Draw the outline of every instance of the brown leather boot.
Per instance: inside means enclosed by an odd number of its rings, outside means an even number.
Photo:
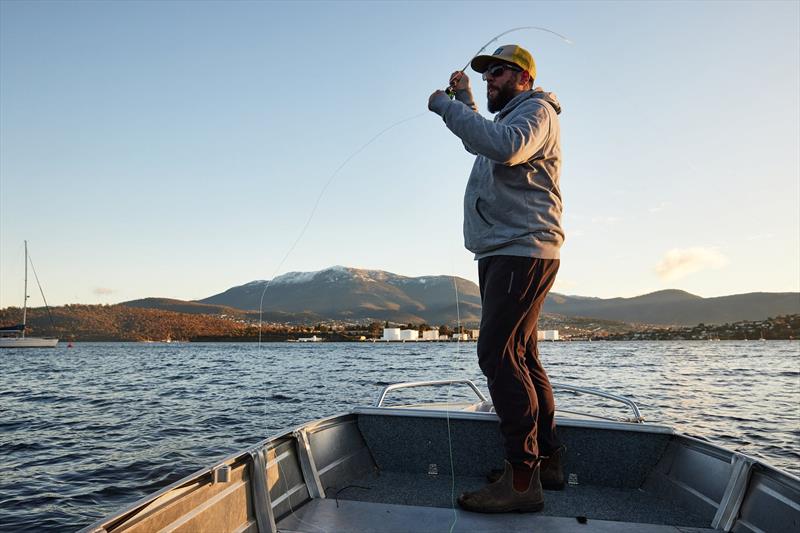
[[[540,478],[543,489],[548,490],[563,490],[565,486],[565,482],[562,463],[561,459],[563,455],[565,448],[561,447],[548,457],[542,457],[540,473]],[[486,478],[489,483],[494,483],[502,477],[504,470],[498,469],[493,469],[487,474]]]
[[[475,492],[463,493],[458,499],[459,506],[468,511],[485,513],[524,512],[538,512],[544,508],[544,498],[539,476],[540,466],[536,466],[533,471],[527,489],[522,492],[515,490],[513,480],[513,466],[506,461],[504,472],[498,480]]]

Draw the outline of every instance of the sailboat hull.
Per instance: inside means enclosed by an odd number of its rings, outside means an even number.
[[[54,348],[60,340],[56,338],[50,338],[28,337],[23,338],[19,337],[0,337],[0,348]]]

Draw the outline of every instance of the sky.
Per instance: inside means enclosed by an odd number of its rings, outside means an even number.
[[[671,287],[706,297],[761,291],[800,291],[800,2],[317,2],[27,2],[0,0],[0,308],[23,304],[23,240],[27,240],[48,304],[113,303],[152,296],[191,300],[204,298],[241,284],[294,271],[313,271],[336,265],[385,270],[407,276],[454,275],[477,281],[477,265],[462,243],[462,194],[474,159],[436,115],[427,111],[427,100],[491,38],[516,26],[540,26],[567,36],[572,45],[545,31],[520,30],[487,47],[516,43],[531,51],[537,63],[537,84],[560,98],[563,162],[561,181],[566,236],[555,292],[586,296],[629,297]],[[481,113],[488,118],[484,82],[468,69]],[[43,305],[31,275],[30,306]]]

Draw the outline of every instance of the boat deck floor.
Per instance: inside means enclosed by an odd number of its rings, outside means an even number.
[[[550,516],[539,514],[528,514],[512,513],[500,515],[477,514],[449,508],[398,505],[345,500],[316,499],[302,506],[276,524],[280,533],[306,532],[391,533],[475,532],[498,533],[545,531],[549,533],[706,533],[713,529],[588,519],[584,524],[573,518]]]
[[[650,532],[657,533],[710,531],[708,521],[640,489],[623,489],[586,485],[569,485],[562,491],[545,491],[545,509],[541,513],[489,515],[461,511],[453,499],[463,491],[479,489],[486,481],[477,477],[456,477],[454,489],[450,476],[433,476],[385,471],[363,477],[344,487],[326,487],[326,499],[313,500],[285,518],[278,525],[280,531],[349,531],[353,532],[382,531],[447,531],[457,516],[454,531],[528,531],[535,530],[560,532]]]

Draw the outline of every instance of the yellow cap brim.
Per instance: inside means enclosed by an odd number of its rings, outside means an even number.
[[[489,55],[480,55],[482,56],[477,56],[471,61],[470,65],[473,70],[481,74],[487,71],[492,64],[503,63],[515,66],[524,71],[525,69],[520,65],[514,62],[501,57]]]

